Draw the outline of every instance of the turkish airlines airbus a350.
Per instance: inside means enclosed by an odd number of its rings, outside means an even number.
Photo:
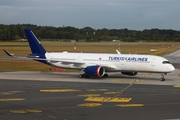
[[[135,75],[139,72],[157,73],[161,73],[162,75],[161,81],[165,81],[164,75],[175,70],[175,69],[171,63],[166,59],[162,57],[153,55],[148,55],[126,54],[113,54],[91,53],[76,53],[60,52],[56,52],[48,53],[43,47],[32,31],[28,29],[25,29],[25,33],[27,37],[32,53],[25,58],[29,59],[32,59],[43,63],[62,68],[66,68],[82,70],[85,73],[79,75],[80,78],[85,77],[85,78],[94,77],[108,77],[108,72],[120,72],[125,75]],[[5,50],[4,50],[9,56],[14,57],[15,57]],[[24,57],[18,57],[23,59],[24,59]]]

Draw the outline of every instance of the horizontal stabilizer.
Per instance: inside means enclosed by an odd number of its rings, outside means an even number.
[[[39,58],[39,56],[30,54],[26,56],[28,57],[26,58]]]
[[[9,53],[7,50],[3,49],[3,50],[7,55],[11,57],[15,57],[14,54]]]

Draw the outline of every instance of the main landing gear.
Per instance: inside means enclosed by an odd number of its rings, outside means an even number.
[[[165,81],[164,75],[168,74],[167,73],[163,73],[161,74],[162,78],[161,76],[161,81]]]
[[[89,78],[91,77],[85,74],[79,74],[80,75],[77,77],[81,78]]]

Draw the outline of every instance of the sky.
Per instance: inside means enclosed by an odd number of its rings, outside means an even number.
[[[40,26],[50,26],[57,27],[70,26],[78,28],[83,28],[88,26],[95,29],[100,29],[104,28],[111,29],[122,29],[126,28],[132,30],[140,30],[156,28],[161,29],[167,29],[180,30],[180,0],[0,0],[0,24],[34,24]]]

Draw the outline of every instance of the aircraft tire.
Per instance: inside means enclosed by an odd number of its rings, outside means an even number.
[[[89,78],[91,77],[85,74],[79,74],[80,75],[77,77],[81,78]]]
[[[78,77],[81,78],[84,76],[81,74],[79,74]]]

